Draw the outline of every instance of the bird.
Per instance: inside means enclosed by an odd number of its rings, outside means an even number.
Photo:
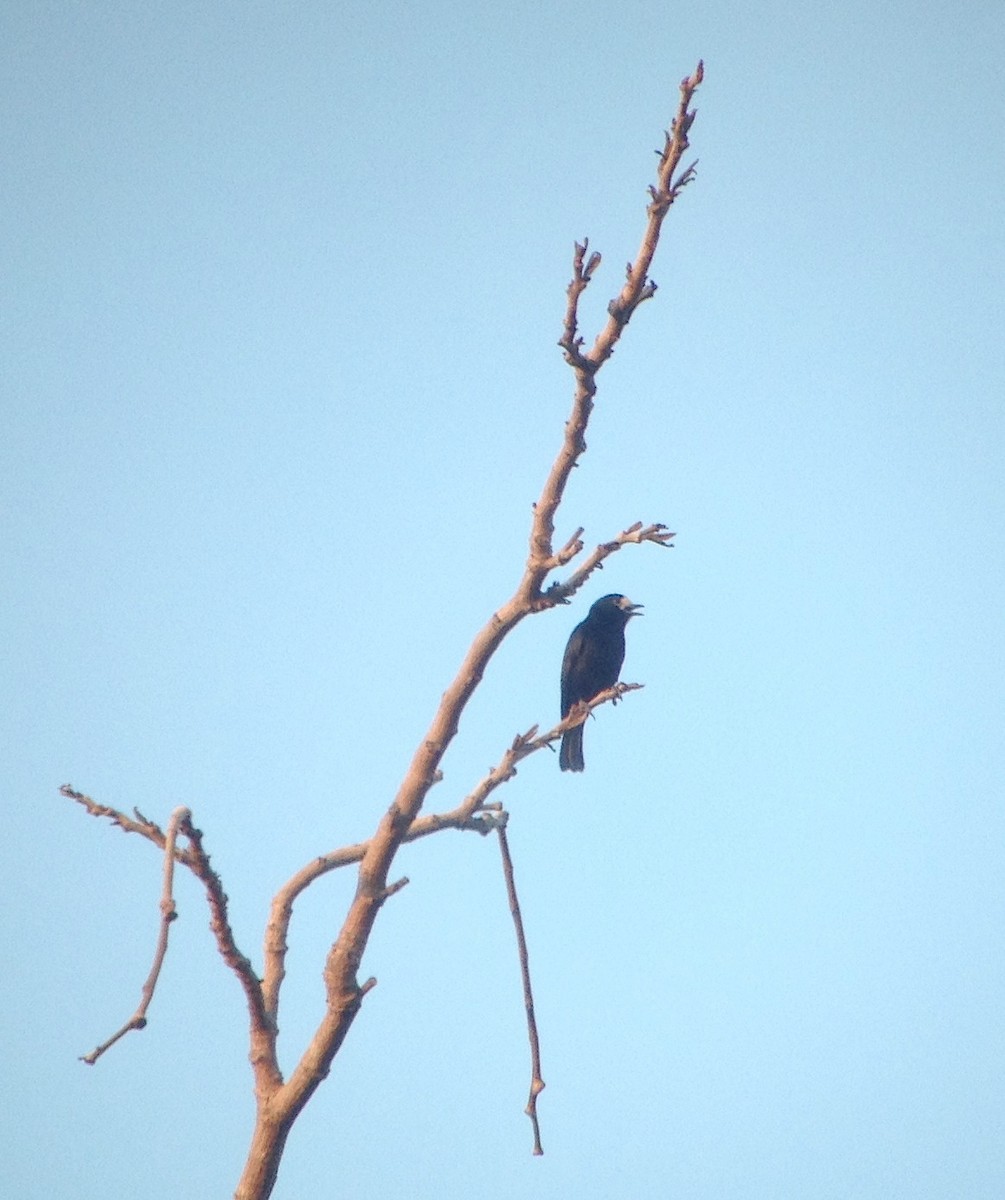
[[[622,594],[610,594],[602,597],[593,604],[584,620],[574,628],[566,647],[561,669],[561,713],[564,720],[579,702],[588,701],[617,682],[625,653],[625,627],[631,618],[638,614],[643,605],[634,603]],[[560,770],[579,772],[584,769],[582,742],[584,729],[581,724],[563,733],[559,759]]]

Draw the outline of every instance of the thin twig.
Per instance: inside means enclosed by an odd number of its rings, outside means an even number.
[[[515,883],[512,859],[509,849],[505,826],[500,826],[497,830],[510,909],[516,933],[531,1056],[531,1081],[528,1101],[525,1111],[532,1123],[534,1143],[532,1152],[536,1157],[543,1154],[537,1110],[537,1098],[546,1086],[541,1074],[540,1047],[533,1000],[527,943]]]
[[[147,1024],[146,1013],[152,1000],[167,950],[170,924],[177,918],[177,911],[173,895],[173,881],[176,843],[178,834],[191,815],[187,808],[179,807],[172,812],[165,835],[163,879],[160,903],[160,921],[158,938],[151,969],[141,991],[141,1001],[135,1012],[123,1026],[107,1040],[85,1055],[80,1060],[92,1066],[105,1052],[129,1031],[143,1029]]]
[[[608,703],[615,703],[629,692],[641,689],[644,685],[636,683],[617,683],[586,702],[580,702],[565,718],[543,734],[538,734],[536,726],[517,736],[500,761],[476,786],[459,808],[476,813],[485,808],[488,796],[498,787],[507,782],[516,775],[516,764],[533,754],[551,745],[570,729],[582,724],[594,709]],[[491,826],[481,831],[491,832]]]
[[[559,604],[568,603],[569,599],[579,591],[593,573],[600,568],[606,559],[626,545],[650,543],[667,548],[673,548],[673,538],[678,535],[661,522],[645,526],[638,520],[610,541],[599,544],[565,581],[552,583],[544,594],[549,601]]]
[[[136,833],[144,837],[163,850],[165,843],[165,834],[156,823],[147,820],[139,811],[134,809],[135,819],[111,807],[97,803],[90,797],[75,790],[70,784],[60,786],[60,794],[80,804],[92,816],[105,818],[128,833]],[[176,856],[182,861],[184,852],[176,848]]]

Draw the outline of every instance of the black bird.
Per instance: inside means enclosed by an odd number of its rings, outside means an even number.
[[[622,594],[610,594],[599,599],[592,606],[587,616],[572,632],[564,654],[561,677],[561,711],[563,720],[579,701],[588,701],[617,682],[625,653],[625,625],[644,606],[635,604]],[[582,771],[585,766],[582,747],[583,725],[565,731],[562,739],[559,760],[561,770]]]

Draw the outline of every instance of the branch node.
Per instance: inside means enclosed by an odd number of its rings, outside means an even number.
[[[493,810],[485,809],[468,819],[464,827],[485,836],[495,831],[506,828],[509,818],[508,811],[498,807]]]

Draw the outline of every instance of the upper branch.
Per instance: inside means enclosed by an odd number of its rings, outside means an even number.
[[[619,295],[611,301],[608,310],[609,318],[586,358],[594,373],[609,358],[626,325],[639,304],[655,295],[656,284],[647,276],[657,247],[664,218],[681,191],[695,176],[696,162],[691,164],[675,179],[680,162],[689,145],[688,134],[696,115],[689,107],[694,93],[703,80],[703,64],[700,60],[695,71],[680,83],[680,100],[676,114],[665,137],[665,143],[660,159],[656,184],[649,187],[651,199],[647,209],[648,219],[638,254],[633,262],[628,264],[625,283]]]
[[[604,560],[628,544],[640,544],[647,542],[666,548],[672,548],[675,533],[660,522],[645,526],[639,520],[611,540],[598,545],[565,582],[555,582],[547,589],[546,597],[556,603],[564,603],[581,588],[592,573],[603,565]]]
[[[680,83],[680,101],[661,152],[656,184],[651,186],[645,231],[635,261],[628,265],[626,281],[619,295],[610,302],[607,321],[588,353],[583,350],[584,341],[578,330],[578,303],[602,259],[596,251],[587,258],[588,240],[575,246],[572,280],[567,290],[567,304],[560,346],[575,375],[576,385],[572,414],[566,424],[563,443],[535,509],[528,564],[528,588],[539,588],[548,572],[567,561],[583,547],[579,542],[570,555],[568,545],[556,555],[553,551],[554,518],[572,470],[586,448],[585,435],[596,391],[596,374],[608,359],[638,305],[655,294],[656,284],[647,276],[659,241],[663,220],[682,189],[694,178],[695,163],[674,178],[682,157],[689,145],[688,134],[696,114],[689,105],[703,78],[703,65],[700,60],[693,74]]]

